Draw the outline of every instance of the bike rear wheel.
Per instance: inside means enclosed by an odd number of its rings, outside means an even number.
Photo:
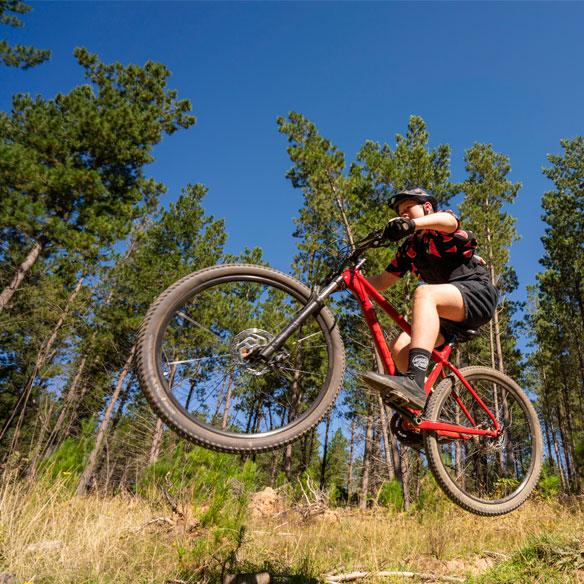
[[[344,350],[338,327],[330,310],[325,307],[311,317],[289,338],[268,363],[248,359],[254,350],[269,343],[306,304],[310,297],[310,289],[292,277],[267,267],[247,265],[225,265],[205,269],[187,276],[162,293],[149,309],[140,332],[137,350],[137,372],[142,389],[156,413],[166,424],[188,440],[212,449],[237,453],[255,453],[281,447],[297,439],[316,425],[332,406],[342,382],[344,370]]]
[[[485,367],[468,367],[460,370],[463,375],[496,418],[503,429],[498,438],[479,436],[449,439],[429,431],[425,433],[426,451],[430,468],[442,489],[454,502],[467,510],[480,515],[493,516],[510,512],[522,504],[528,497],[536,486],[541,470],[543,447],[541,431],[536,412],[527,396],[513,380],[499,371]],[[492,421],[460,380],[452,376],[442,381],[431,395],[426,408],[426,419],[484,429],[494,428]]]

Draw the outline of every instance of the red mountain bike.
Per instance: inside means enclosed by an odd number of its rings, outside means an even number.
[[[317,425],[330,409],[342,385],[345,366],[345,352],[337,321],[325,303],[333,293],[348,288],[358,301],[386,372],[394,374],[395,366],[375,312],[373,301],[409,334],[410,326],[389,302],[360,274],[363,252],[382,243],[379,230],[364,238],[322,285],[310,289],[296,279],[268,267],[248,265],[223,265],[200,270],[171,285],[150,307],[140,332],[137,355],[137,371],[144,394],[159,417],[184,438],[212,449],[236,453],[254,453],[268,451],[289,444]],[[432,351],[434,365],[424,388],[430,395],[424,411],[396,408],[392,430],[422,439],[429,467],[443,490],[454,502],[469,511],[483,515],[498,515],[512,511],[525,501],[534,488],[540,475],[543,445],[539,421],[530,400],[512,379],[496,370],[484,367],[456,368],[448,359],[457,342],[473,331],[451,334],[443,349]]]

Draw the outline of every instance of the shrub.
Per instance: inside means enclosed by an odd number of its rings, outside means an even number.
[[[404,503],[402,488],[399,481],[395,480],[384,482],[380,490],[378,498],[378,504],[394,511],[399,511],[403,509]]]

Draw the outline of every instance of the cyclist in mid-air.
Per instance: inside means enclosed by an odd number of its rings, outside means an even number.
[[[498,292],[491,282],[483,259],[474,254],[478,243],[473,233],[460,228],[460,222],[452,211],[438,211],[435,197],[421,188],[399,191],[390,200],[390,206],[400,215],[388,223],[384,230],[384,238],[395,241],[407,237],[398,249],[395,257],[383,273],[367,279],[379,292],[387,289],[410,270],[425,283],[416,289],[413,300],[412,319],[412,335],[402,332],[393,343],[391,349],[397,369],[405,374],[392,376],[369,372],[363,375],[364,382],[379,391],[386,400],[393,404],[424,409],[427,396],[423,388],[432,349],[446,341],[440,332],[441,324],[445,331],[475,329],[486,323],[493,317],[498,300]]]

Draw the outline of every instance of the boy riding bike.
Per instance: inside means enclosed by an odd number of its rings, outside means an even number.
[[[460,229],[460,222],[452,211],[438,212],[436,198],[420,188],[397,192],[389,202],[399,216],[388,223],[384,231],[384,239],[394,241],[407,237],[398,249],[395,257],[383,273],[367,279],[379,292],[387,289],[410,270],[425,283],[415,290],[412,314],[412,335],[402,332],[393,343],[391,349],[397,368],[406,374],[392,376],[369,372],[363,375],[364,382],[377,391],[390,403],[423,409],[427,398],[423,387],[432,349],[446,341],[440,330],[449,331],[476,329],[489,321],[493,316],[498,302],[498,292],[491,283],[483,259],[473,254],[478,244],[472,232]]]
[[[156,414],[181,436],[207,448],[234,453],[264,452],[286,446],[311,430],[326,416],[344,384],[346,356],[337,318],[326,302],[334,294],[348,289],[358,303],[386,373],[395,372],[394,359],[406,377],[365,374],[367,383],[382,392],[398,414],[391,428],[401,441],[402,431],[413,433],[424,449],[429,469],[445,493],[459,506],[478,515],[494,516],[510,512],[522,504],[534,489],[542,467],[543,440],[536,410],[517,382],[498,370],[470,364],[460,369],[448,360],[458,341],[472,336],[471,330],[489,321],[496,307],[497,294],[479,257],[474,255],[476,240],[472,233],[459,229],[458,219],[450,212],[437,212],[435,198],[420,189],[399,192],[391,202],[401,216],[356,242],[348,255],[317,285],[311,287],[272,267],[243,264],[219,264],[191,273],[164,290],[147,311],[140,331],[136,361],[140,384]],[[409,270],[427,282],[415,292],[412,327],[378,290],[387,288]],[[365,251],[406,237],[386,272],[366,280],[361,271]],[[393,345],[393,359],[374,307],[383,311],[404,332]],[[433,387],[427,404],[422,386],[430,354],[434,363],[425,386]],[[445,340],[443,349],[433,350],[434,345]]]

